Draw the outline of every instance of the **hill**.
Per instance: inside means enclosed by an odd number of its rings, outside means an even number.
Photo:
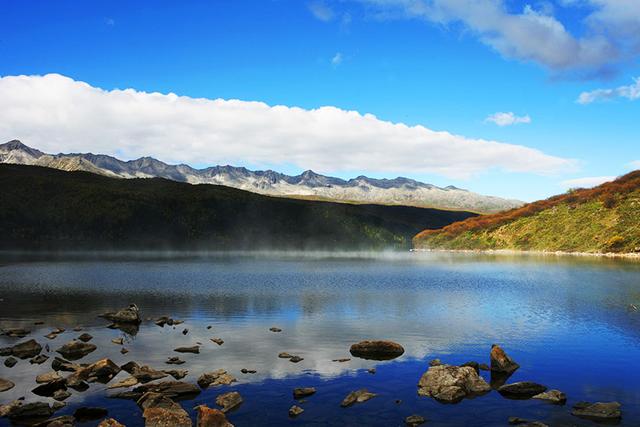
[[[119,178],[162,178],[194,184],[213,184],[231,187],[266,195],[352,203],[366,203],[423,207],[480,212],[494,212],[520,206],[523,202],[482,195],[452,186],[441,187],[402,177],[391,179],[377,179],[361,176],[348,180],[322,175],[309,170],[295,176],[291,176],[271,170],[261,171],[252,171],[243,167],[219,166],[197,169],[184,165],[170,165],[148,156],[127,162],[107,155],[86,153],[58,154],[48,154],[27,146],[19,141],[14,140],[0,145],[0,163],[42,166],[69,171],[79,170]]]
[[[591,189],[579,189],[502,213],[476,217],[452,224],[440,230],[425,230],[414,237],[414,248],[473,249],[499,249],[582,252],[600,253],[605,252],[619,252],[623,253],[640,252],[640,171],[635,171],[616,180]]]
[[[398,206],[357,205],[268,197],[228,187],[204,184],[192,185],[159,178],[139,179],[116,179],[85,172],[67,172],[43,167],[5,164],[0,166],[0,249],[146,249],[181,248],[214,250],[237,249],[365,249],[410,246],[411,237],[421,229],[439,227],[476,215],[471,213]]]

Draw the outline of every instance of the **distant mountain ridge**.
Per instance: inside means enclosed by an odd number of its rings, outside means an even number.
[[[68,171],[85,171],[118,178],[149,178],[158,177],[193,184],[213,184],[227,186],[265,195],[358,203],[368,203],[466,210],[481,212],[495,212],[521,206],[520,201],[482,195],[451,186],[443,188],[402,177],[391,179],[377,179],[361,176],[347,180],[322,175],[308,170],[297,176],[291,176],[271,170],[261,171],[252,171],[243,167],[219,166],[197,169],[184,164],[170,165],[148,156],[129,161],[123,161],[111,156],[91,153],[49,154],[27,146],[16,139],[0,145],[0,163],[43,166]]]

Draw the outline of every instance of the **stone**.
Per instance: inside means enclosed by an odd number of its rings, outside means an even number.
[[[40,423],[35,424],[34,427],[73,427],[76,421],[74,417],[70,415],[63,415],[65,416],[54,417]]]
[[[532,399],[537,399],[546,401],[554,404],[563,405],[565,404],[567,399],[565,393],[558,390],[550,390],[545,392],[532,396]]]
[[[290,362],[294,363],[298,363],[303,360],[305,359],[299,356],[295,355],[290,358],[289,359]]]
[[[350,353],[355,357],[372,360],[389,360],[394,359],[400,356],[404,353],[404,349],[400,344],[390,341],[362,341],[351,346]]]
[[[11,348],[11,352],[10,354],[21,359],[33,358],[39,354],[42,350],[42,346],[38,342],[33,339],[17,344]]]
[[[205,405],[201,405],[196,407],[197,413],[197,427],[234,427],[226,418],[226,416],[221,410],[215,409],[210,408]]]
[[[14,383],[6,379],[0,378],[0,392],[8,391],[8,390],[12,389],[15,385]]]
[[[56,402],[51,405],[45,402],[35,402],[23,404],[22,402],[18,401],[17,405],[15,402],[11,403],[6,416],[15,421],[22,422],[27,420],[48,418],[65,405],[61,403]]]
[[[100,422],[97,427],[127,427],[120,423],[116,420],[112,418],[108,418]]]
[[[182,332],[183,335],[187,335],[189,331],[186,327]]]
[[[128,353],[129,351],[129,350],[123,347],[120,351],[121,355],[122,353],[123,355]]]
[[[293,357],[294,356],[286,352],[282,352],[278,354],[279,359],[280,358],[284,358],[289,359]]]
[[[348,407],[356,403],[361,403],[371,399],[377,396],[376,394],[368,392],[368,390],[364,388],[359,390],[351,392],[345,397],[341,403],[341,407]]]
[[[187,412],[180,408],[180,410],[176,409],[167,409],[160,407],[152,407],[144,410],[143,415],[145,422],[145,427],[192,427],[192,422]]]
[[[78,337],[77,339],[83,342],[89,342],[92,338],[93,340],[93,336],[87,333],[84,333],[79,336]]]
[[[547,390],[546,386],[532,382],[528,381],[523,381],[504,385],[498,388],[498,392],[504,397],[512,399],[529,399],[536,395],[543,393]]]
[[[272,333],[273,332],[277,333],[282,332],[282,329],[277,327],[272,327],[269,329]]]
[[[479,370],[488,371],[490,371],[490,367],[485,363],[481,363],[480,365],[479,363]]]
[[[129,307],[120,310],[116,312],[112,312],[106,313],[100,316],[117,324],[133,324],[137,325],[141,323],[140,311],[138,307],[134,304],[130,304]]]
[[[121,337],[110,340],[112,343],[118,345],[123,345],[124,341],[125,340]]]
[[[6,360],[5,358],[4,364],[6,367],[11,368],[17,364],[18,362],[19,361],[15,358],[10,356]]]
[[[72,360],[77,360],[96,350],[97,348],[94,344],[88,343],[84,343],[80,341],[72,341],[67,343],[55,351],[62,355],[65,359]]]
[[[96,381],[106,383],[118,374],[122,369],[109,359],[105,358],[86,366],[81,366],[72,374],[67,379],[67,383],[79,383],[83,381],[87,381],[92,382]]]
[[[431,366],[421,377],[418,384],[418,395],[431,397],[441,402],[452,403],[456,403],[465,398],[472,397],[489,392],[491,388],[481,376],[471,367],[464,367],[444,365]]]
[[[74,372],[80,369],[82,367],[81,366],[70,362],[56,356],[52,362],[52,368],[57,371]]]
[[[192,384],[176,381],[165,381],[163,382],[146,384],[136,387],[133,392],[139,395],[135,399],[139,399],[145,392],[153,392],[162,394],[171,399],[179,399],[195,397],[200,393],[200,389]]]
[[[509,417],[508,422],[511,425],[518,425],[522,427],[548,427],[547,425],[541,422],[537,421],[530,421],[522,418],[516,417]]]
[[[331,361],[341,363],[349,362],[352,359],[348,358],[341,358],[337,359],[334,359]]]
[[[491,371],[505,373],[510,374],[519,368],[519,365],[509,357],[499,345],[493,344],[491,349],[490,356]]]
[[[179,380],[183,378],[188,375],[189,370],[163,370],[162,372],[172,376],[174,379]]]
[[[578,402],[573,406],[572,415],[578,417],[595,421],[614,421],[622,418],[621,409],[621,403],[615,402],[597,402],[593,403],[585,402]]]
[[[437,366],[442,365],[442,363],[440,359],[436,358],[437,359],[434,359],[429,362],[429,366]]]
[[[218,338],[211,338],[210,340],[220,346],[225,342],[222,339]]]
[[[33,389],[31,392],[35,394],[40,396],[51,397],[59,390],[67,390],[67,384],[65,379],[59,378],[61,379],[51,381],[40,385]]]
[[[307,397],[312,395],[316,393],[316,389],[313,387],[304,387],[302,388],[295,388],[293,391],[293,396],[295,399],[299,399]]]
[[[412,415],[405,418],[405,424],[408,426],[412,427],[416,427],[426,422],[425,418],[419,415]]]
[[[467,366],[472,367],[478,374],[479,372],[479,363],[474,361],[469,361],[459,366],[463,366],[461,367]]]
[[[242,404],[243,400],[242,396],[236,391],[226,393],[222,394],[216,397],[216,404],[222,407],[222,411],[226,413],[230,410],[235,408]]]
[[[64,390],[60,389],[55,391],[52,396],[56,401],[60,401],[60,402],[65,400],[72,395],[71,394],[71,393],[66,390]]]
[[[303,413],[304,411],[304,409],[296,405],[294,405],[289,409],[288,413],[290,417],[296,417]]]
[[[197,345],[189,347],[179,347],[173,350],[180,353],[190,353],[199,354],[199,348],[201,348]]]
[[[202,374],[198,379],[197,382],[200,387],[205,388],[212,386],[225,385],[229,385],[237,380],[232,376],[228,374],[226,370],[220,369],[212,372]]]
[[[2,332],[0,335],[7,335],[5,336],[12,337],[23,338],[30,334],[31,332],[30,330],[22,328],[14,328],[10,329],[2,330]]]
[[[137,385],[140,382],[134,377],[130,376],[116,383],[112,384],[107,387],[108,389],[127,388]]]
[[[177,325],[184,322],[176,320],[175,320],[170,317],[166,316],[163,316],[159,318],[155,321],[156,326],[157,325],[163,327],[166,325],[171,326]]]
[[[242,368],[241,371],[242,374],[254,374],[258,371],[251,369]]]
[[[180,365],[185,363],[185,361],[176,356],[172,357],[169,357],[167,361],[164,363],[169,364]]]
[[[370,368],[366,371],[371,374],[375,374],[377,372],[376,369],[377,368]]]
[[[30,364],[41,364],[45,362],[49,359],[49,356],[42,354],[40,354],[29,360]]]
[[[36,383],[40,384],[47,383],[54,381],[61,380],[62,378],[58,373],[57,371],[52,371],[47,373],[41,374],[36,377]]]

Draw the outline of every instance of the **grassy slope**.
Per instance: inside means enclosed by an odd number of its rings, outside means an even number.
[[[148,249],[181,248],[218,250],[223,249],[273,248],[286,249],[364,249],[388,247],[409,247],[413,235],[425,227],[437,228],[468,217],[470,213],[396,206],[358,205],[306,201],[269,197],[227,187],[210,185],[193,185],[161,179],[115,179],[84,172],[67,172],[31,166],[0,165],[0,249],[26,248],[69,249],[90,248],[103,249],[140,248]]]
[[[475,218],[448,226],[441,230],[433,231],[427,230],[414,237],[414,248],[472,249],[505,249],[542,251],[597,252],[640,252],[640,172],[634,172],[615,181],[589,190],[577,190],[568,194],[527,205],[522,208],[499,214]]]

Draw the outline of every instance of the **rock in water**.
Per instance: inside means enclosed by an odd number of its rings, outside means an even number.
[[[298,406],[294,405],[289,409],[288,413],[290,417],[296,417],[303,413],[304,411],[304,409]]]
[[[352,405],[356,403],[361,403],[371,399],[377,396],[376,394],[368,392],[368,389],[362,389],[355,391],[348,394],[341,403],[341,407],[347,407]]]
[[[42,350],[42,346],[38,342],[33,339],[20,343],[10,348],[10,353],[5,355],[12,355],[21,359],[33,358],[39,354]]]
[[[9,357],[4,361],[4,365],[9,368],[11,368],[17,364],[19,362],[13,357]]]
[[[299,399],[307,397],[312,395],[316,393],[316,389],[313,387],[305,387],[303,388],[295,388],[293,391],[293,396],[295,399]]]
[[[31,331],[26,329],[20,328],[15,328],[11,329],[3,330],[0,334],[1,335],[5,335],[11,337],[23,338],[30,334]]]
[[[223,369],[220,369],[212,372],[202,374],[198,379],[197,382],[200,387],[205,388],[212,386],[223,385],[228,385],[237,381],[234,377],[230,375]]]
[[[198,414],[197,417],[197,427],[235,427],[226,418],[225,414],[221,411],[217,409],[210,408],[205,405],[201,405],[196,408]]]
[[[533,396],[532,398],[547,401],[554,404],[563,405],[565,404],[567,399],[565,393],[558,390],[550,390]]]
[[[277,327],[272,327],[269,329],[272,333],[273,332],[277,333],[282,332],[282,329]]]
[[[141,323],[141,320],[139,308],[134,304],[130,304],[129,307],[120,310],[116,312],[112,312],[106,313],[101,316],[102,317],[113,322],[117,324],[133,324],[137,325]]]
[[[222,407],[222,411],[226,413],[230,410],[240,405],[244,401],[240,393],[234,391],[232,392],[225,393],[216,397],[216,404]]]
[[[220,338],[211,338],[210,340],[220,346],[225,342]]]
[[[598,402],[594,403],[584,402],[579,402],[573,406],[572,415],[582,418],[597,421],[613,421],[621,419],[622,415],[620,410],[621,404],[617,402]]]
[[[43,354],[40,354],[36,356],[33,358],[29,360],[30,364],[41,364],[45,362],[49,359],[49,356],[47,356]]]
[[[189,371],[187,370],[163,370],[162,372],[172,376],[174,379],[179,380],[183,378],[187,375]]]
[[[471,397],[489,392],[491,388],[481,376],[471,367],[464,367],[445,365],[439,365],[435,366],[431,366],[422,376],[418,384],[418,394],[424,396],[431,397],[439,401],[449,403],[456,403],[467,397]]]
[[[145,420],[145,427],[191,427],[192,423],[188,413],[178,404],[164,395],[154,392],[150,392],[144,394],[137,402],[139,406],[143,409],[143,417]]]
[[[416,427],[426,422],[425,418],[419,415],[412,415],[405,418],[405,424],[410,427]]]
[[[0,392],[8,391],[8,390],[12,389],[15,385],[14,383],[8,380],[1,378],[0,379]]]
[[[108,413],[107,409],[96,407],[79,407],[74,413],[74,417],[80,422],[84,422],[96,420],[106,417]]]
[[[519,365],[510,358],[499,345],[495,344],[491,347],[490,357],[491,371],[510,374],[519,368]]]
[[[400,344],[390,341],[363,341],[356,344],[353,344],[350,349],[350,353],[355,357],[372,360],[389,360],[394,359],[400,356],[404,353],[404,349]]]
[[[32,424],[34,419],[45,419],[49,417],[58,410],[65,406],[63,403],[56,402],[51,405],[45,402],[35,402],[24,404],[20,401],[9,403],[7,410],[0,411],[0,414],[5,414],[2,416],[8,416],[12,421],[16,421],[17,423]]]
[[[58,373],[57,371],[52,371],[47,373],[41,374],[36,377],[36,383],[40,384],[47,383],[54,381],[61,380],[62,378]]]
[[[93,336],[87,333],[84,333],[79,336],[78,335],[78,340],[82,341],[83,342],[89,342],[93,337]]]
[[[543,393],[547,390],[546,386],[535,383],[533,382],[525,381],[523,382],[518,382],[504,385],[498,388],[498,392],[502,395],[507,398],[514,399],[529,399],[536,395]]]
[[[199,346],[197,345],[189,347],[179,347],[173,350],[176,352],[183,353],[190,353],[199,354]]]
[[[522,427],[548,427],[547,425],[541,422],[537,421],[530,421],[522,418],[516,417],[509,417],[508,422],[508,424],[513,425],[518,425]]]
[[[295,355],[290,358],[289,359],[290,362],[294,363],[298,363],[303,360],[305,359],[299,356]]]
[[[70,341],[55,351],[59,353],[64,357],[69,360],[77,360],[96,350],[97,348],[94,344],[88,343],[84,343],[80,341]]]
[[[97,427],[125,427],[125,426],[114,419],[113,418],[109,418],[104,420],[99,423]]]

